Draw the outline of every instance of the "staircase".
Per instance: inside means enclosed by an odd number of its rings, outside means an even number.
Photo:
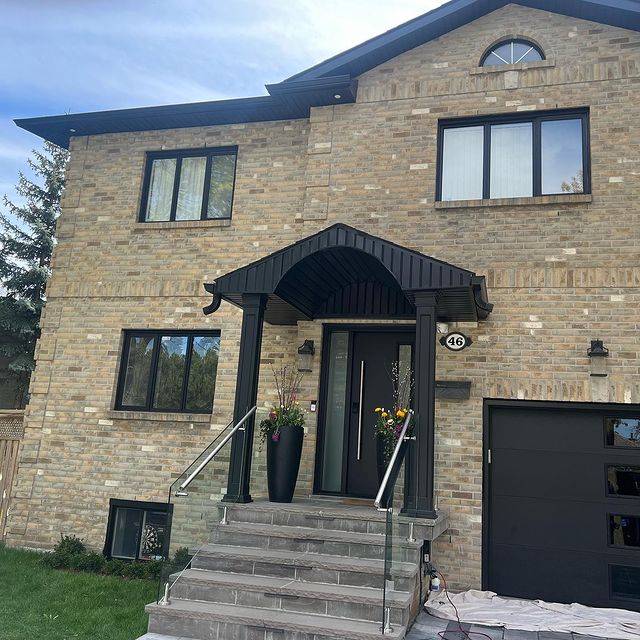
[[[203,640],[378,640],[381,636],[385,535],[385,514],[370,506],[318,499],[284,505],[265,502],[226,505],[228,524],[221,524],[213,530],[210,539],[173,587],[169,605],[148,604],[149,631],[144,640],[173,640],[188,638]],[[416,542],[408,542],[409,523],[400,523],[394,542],[393,585],[387,596],[392,630],[384,634],[385,638],[402,639],[419,610],[421,596],[420,555],[423,540],[435,538],[446,526],[446,518],[440,517],[434,521],[422,521],[414,527]]]

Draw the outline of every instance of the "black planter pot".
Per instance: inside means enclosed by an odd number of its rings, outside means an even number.
[[[280,437],[278,441],[273,441],[271,437],[267,437],[267,473],[269,500],[273,502],[288,503],[292,501],[297,479],[301,457],[304,434],[304,428],[300,426],[285,427],[280,432]]]

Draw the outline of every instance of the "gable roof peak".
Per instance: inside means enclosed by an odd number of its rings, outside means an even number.
[[[354,78],[379,65],[399,55],[439,37],[509,4],[514,4],[640,32],[640,2],[636,0],[451,0],[435,9],[415,18],[296,74],[283,81],[281,86],[291,82],[308,81],[329,76],[347,75]]]

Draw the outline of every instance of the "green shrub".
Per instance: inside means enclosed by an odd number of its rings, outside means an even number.
[[[137,579],[146,578],[145,562],[129,562],[131,563],[126,563],[126,567],[122,577]]]
[[[62,535],[60,540],[54,548],[53,552],[44,555],[42,559],[43,564],[51,568],[97,573],[133,579],[142,579],[155,580],[159,578],[162,566],[162,561],[154,561],[132,562],[119,559],[106,560],[101,554],[87,551],[82,539],[72,535],[68,536]],[[174,562],[178,561],[180,565],[178,570],[182,570],[190,559],[187,548],[177,550]]]
[[[86,553],[86,547],[83,540],[73,535],[69,536],[61,534],[61,538],[54,548],[53,553],[58,554],[64,554],[73,555]]]
[[[122,560],[118,559],[113,559],[105,562],[103,568],[103,572],[107,575],[123,576],[125,571],[128,563]]]
[[[145,578],[152,580],[158,580],[161,574],[162,565],[162,561],[157,560],[143,562],[143,566],[145,570]]]
[[[70,568],[79,571],[85,571],[97,573],[101,573],[106,561],[102,555],[93,552],[85,554],[72,556]]]
[[[42,562],[47,566],[56,569],[68,569],[71,567],[72,559],[78,555],[76,554],[71,554],[67,552],[60,552],[54,551],[54,552],[45,554],[42,559]]]
[[[181,547],[176,550],[174,557],[171,563],[176,571],[180,571],[186,567],[190,563],[192,556],[189,552],[188,547]]]

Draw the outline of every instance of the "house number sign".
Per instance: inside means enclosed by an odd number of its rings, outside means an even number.
[[[472,340],[464,334],[459,332],[453,332],[441,338],[440,343],[448,349],[455,352],[461,351],[472,344]]]

